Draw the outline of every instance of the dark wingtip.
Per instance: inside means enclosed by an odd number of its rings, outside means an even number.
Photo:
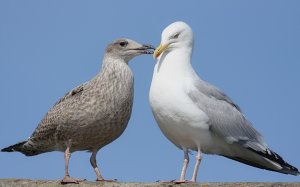
[[[12,146],[1,149],[1,152],[13,152],[13,149],[10,147]]]
[[[276,162],[282,166],[284,168],[281,171],[286,174],[294,175],[296,176],[300,174],[298,169],[295,167],[286,162],[282,157],[275,152],[271,150],[269,150],[268,156],[264,156],[267,158],[275,162]]]
[[[18,143],[5,148],[1,149],[1,152],[9,152],[20,151],[18,149],[26,143],[28,141],[22,141],[24,142],[20,142]]]
[[[256,151],[255,149],[249,148],[248,149],[272,161],[280,165],[283,168],[280,170],[272,170],[271,168],[272,171],[278,172],[286,174],[294,175],[296,176],[300,175],[300,174],[299,170],[295,167],[286,162],[282,157],[275,152],[269,149],[265,152]],[[261,169],[265,169],[270,170],[271,169],[264,168]],[[259,166],[254,166],[257,167]]]

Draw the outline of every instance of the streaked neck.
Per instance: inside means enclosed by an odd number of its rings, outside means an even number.
[[[112,55],[106,54],[104,57],[102,65],[102,71],[103,71],[108,68],[110,68],[116,66],[120,66],[124,65],[127,66],[128,62],[127,63],[124,59],[117,57],[116,57]]]

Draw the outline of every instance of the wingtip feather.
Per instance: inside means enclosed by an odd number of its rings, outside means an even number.
[[[19,150],[21,146],[22,147],[27,141],[23,141],[21,142],[20,142],[16,144],[9,146],[5,148],[1,149],[1,152],[8,152],[21,151]]]

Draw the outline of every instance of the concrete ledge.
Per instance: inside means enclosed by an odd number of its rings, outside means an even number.
[[[218,182],[208,183],[191,183],[179,184],[158,182],[149,183],[131,182],[91,182],[87,181],[79,184],[74,184],[60,185],[60,181],[52,180],[39,180],[19,179],[0,179],[0,187],[54,187],[58,186],[73,187],[97,187],[101,186],[110,187],[186,187],[194,187],[198,186],[205,187],[300,187],[300,182],[294,183],[285,183],[281,182],[271,183],[267,183],[253,182],[249,183],[245,182],[227,183]]]

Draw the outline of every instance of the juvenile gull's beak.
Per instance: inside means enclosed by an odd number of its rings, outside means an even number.
[[[137,48],[131,49],[129,50],[135,50],[140,52],[138,53],[145,54],[153,54],[153,50],[155,49],[152,45],[144,44],[142,46]]]
[[[156,48],[153,54],[153,56],[155,59],[159,57],[161,53],[165,51],[167,49],[168,45],[169,44],[163,44],[165,45],[161,44],[160,43],[159,47]]]

